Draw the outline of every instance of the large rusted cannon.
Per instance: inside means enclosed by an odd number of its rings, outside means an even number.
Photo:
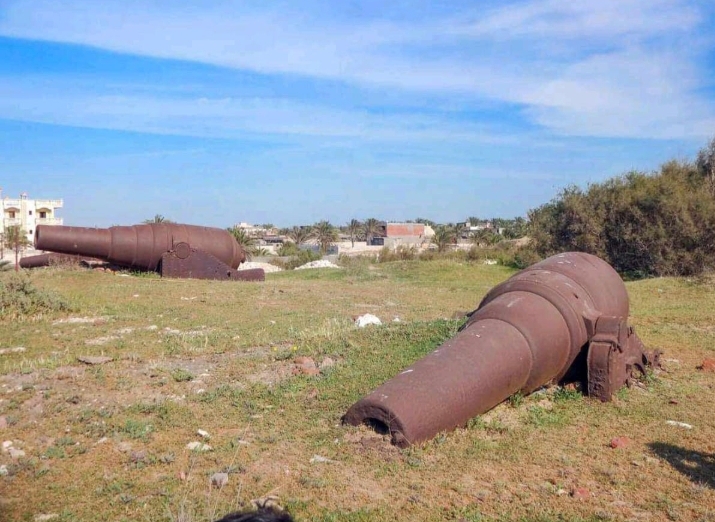
[[[262,269],[236,271],[238,267],[246,258],[246,254],[230,233],[222,229],[170,223],[153,223],[133,226],[116,226],[108,228],[93,228],[38,225],[35,232],[35,248],[39,250],[98,258],[115,265],[146,271],[156,271],[166,277],[174,277],[227,280],[264,280],[265,275]]]
[[[402,447],[431,438],[442,431],[465,425],[469,419],[487,411],[517,392],[527,394],[549,383],[562,381],[566,377],[586,381],[589,395],[606,401],[630,379],[635,370],[644,372],[648,364],[658,364],[658,352],[648,353],[632,328],[627,325],[629,302],[625,286],[613,268],[598,257],[582,253],[569,252],[551,257],[520,272],[491,290],[484,298],[457,335],[350,407],[342,421],[354,425],[367,424],[390,435],[393,443]]]

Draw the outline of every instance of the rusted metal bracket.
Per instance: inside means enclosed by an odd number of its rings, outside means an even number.
[[[263,269],[236,270],[221,261],[209,253],[192,247],[188,243],[182,242],[175,245],[173,249],[164,253],[161,257],[159,271],[162,277],[222,280],[265,281],[265,273]]]
[[[629,385],[636,371],[644,375],[648,366],[655,367],[659,366],[660,351],[647,352],[632,327],[628,326],[625,318],[612,316],[600,316],[595,323],[595,331],[589,342],[587,360],[588,395],[604,402],[610,401],[614,393],[624,385]]]

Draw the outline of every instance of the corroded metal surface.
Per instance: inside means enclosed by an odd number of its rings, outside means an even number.
[[[612,393],[627,382],[632,370],[642,370],[655,359],[644,351],[639,339],[626,323],[629,310],[628,296],[621,278],[607,263],[594,256],[581,253],[566,253],[549,258],[522,271],[489,292],[457,335],[353,405],[343,417],[344,422],[355,425],[366,423],[391,434],[392,442],[402,447],[431,438],[439,432],[464,425],[469,419],[490,409],[517,392],[527,394],[548,383],[561,381],[565,376],[588,379],[591,393],[602,400],[609,400]],[[588,369],[578,364],[588,354]]]
[[[246,258],[245,252],[230,233],[222,229],[170,223],[159,223],[128,226],[117,226],[104,229],[62,226],[37,226],[35,236],[36,249],[58,253],[93,257],[104,260],[114,265],[149,271],[159,271],[163,276],[229,280],[246,280],[255,281],[264,280],[263,270],[235,271]]]
[[[51,253],[46,253],[25,257],[19,260],[19,264],[21,268],[38,268],[66,264],[77,264],[88,259],[83,257],[75,255]]]

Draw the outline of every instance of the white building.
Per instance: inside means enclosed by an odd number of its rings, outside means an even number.
[[[2,204],[2,222],[0,225],[0,234],[4,235],[6,228],[14,226],[19,226],[26,233],[28,241],[33,242],[36,225],[63,225],[63,219],[56,217],[56,210],[63,207],[63,199],[28,199],[26,193],[21,194],[19,198],[10,198],[2,196],[2,189],[0,189],[0,201]]]

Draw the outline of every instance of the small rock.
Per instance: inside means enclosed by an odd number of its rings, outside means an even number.
[[[197,434],[202,437],[206,439],[210,439],[210,435],[207,431],[200,429],[198,431],[197,429]]]
[[[10,473],[9,472],[6,465],[0,465],[0,476],[6,476]]]
[[[134,463],[144,462],[146,460],[147,456],[147,452],[144,450],[141,450],[137,451],[131,451],[130,454],[130,461]]]
[[[122,442],[118,444],[117,448],[120,452],[125,453],[126,453],[130,452],[132,448],[132,444],[128,442]]]
[[[395,316],[392,321],[394,323],[400,323],[401,321],[401,319],[397,316]]]
[[[34,516],[34,522],[44,522],[59,518],[59,514],[39,514]]]
[[[106,443],[109,439],[106,437],[102,437],[95,443],[98,444],[102,444]]]
[[[179,480],[184,481],[186,480],[186,474],[183,470],[179,472],[178,475]]]
[[[8,424],[6,416],[2,415],[4,416],[0,416],[0,430],[5,429],[7,428]]]
[[[228,478],[229,478],[227,473],[214,473],[210,478],[211,485],[218,488],[222,488],[228,484]]]
[[[11,446],[8,450],[9,454],[12,459],[18,459],[22,457],[25,457],[25,451],[12,447]]]
[[[310,459],[310,463],[324,463],[337,462],[333,460],[319,455],[312,455],[314,456]]]
[[[7,440],[2,442],[2,451],[6,453],[11,446],[12,448],[13,443],[11,440]]]
[[[556,491],[556,495],[561,496],[566,495],[568,492],[564,489],[559,489]]]
[[[187,444],[186,448],[192,451],[203,452],[204,452],[212,450],[211,446],[197,441],[194,441]]]
[[[670,399],[668,404],[675,405],[679,404],[679,401],[675,399]]]
[[[279,504],[279,497],[275,495],[268,495],[268,496],[256,499],[251,499],[251,504],[257,509],[274,508],[279,511],[282,511],[283,509]]]
[[[707,358],[703,360],[703,362],[696,368],[703,371],[711,372],[715,372],[715,359],[711,358]]]
[[[113,361],[113,357],[101,356],[77,356],[77,360],[86,364],[93,365],[98,365],[107,363]]]
[[[572,489],[571,494],[572,497],[579,500],[584,500],[590,498],[591,495],[589,490],[585,488],[581,487],[577,487]]]
[[[324,360],[320,363],[319,368],[322,370],[335,366],[335,362],[332,358],[328,357],[327,357],[323,359]]]
[[[629,438],[624,436],[620,436],[618,437],[614,437],[610,442],[610,447],[614,449],[622,448],[628,446],[631,442]]]
[[[0,355],[4,355],[14,353],[22,353],[26,351],[26,347],[18,347],[4,349],[0,349]]]
[[[686,429],[692,429],[693,427],[692,425],[682,422],[672,420],[668,420],[667,419],[666,424],[673,426],[680,427]]]
[[[369,313],[358,317],[355,322],[356,326],[362,328],[372,324],[377,325],[381,325],[382,323],[380,319],[374,315]]]

